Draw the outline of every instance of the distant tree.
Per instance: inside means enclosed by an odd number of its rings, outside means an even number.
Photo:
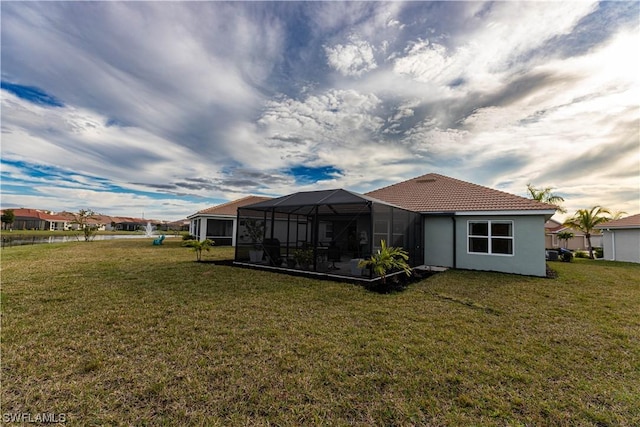
[[[85,242],[86,241],[92,241],[95,237],[98,227],[95,225],[88,224],[90,219],[95,219],[95,211],[82,209],[73,215],[74,217],[73,224],[77,224],[83,232]]]
[[[551,187],[542,188],[538,188],[534,187],[530,182],[527,186],[528,192],[531,199],[541,202],[551,204],[557,207],[558,211],[562,213],[566,213],[566,209],[560,205],[565,200],[561,196],[554,194]]]
[[[568,245],[568,241],[574,237],[574,233],[570,231],[562,231],[557,234],[558,239],[565,242],[564,248],[566,249]]]
[[[609,210],[600,206],[595,206],[590,209],[581,209],[576,212],[573,217],[567,219],[564,223],[564,225],[584,232],[587,239],[589,254],[589,258],[593,259],[593,249],[591,241],[591,234],[595,227],[610,220],[610,214]]]
[[[15,214],[13,210],[11,209],[7,209],[2,213],[1,217],[1,221],[3,225],[3,228],[6,228],[6,225],[10,226],[14,223],[15,219]]]

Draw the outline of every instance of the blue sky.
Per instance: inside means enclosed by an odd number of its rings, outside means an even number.
[[[1,2],[1,30],[2,208],[23,207],[63,210],[89,208],[105,214],[139,216],[169,220],[182,218],[200,209],[250,194],[277,196],[312,189],[343,188],[364,192],[420,175],[435,172],[525,196],[527,183],[552,188],[565,199],[568,212],[597,205],[636,214],[640,207],[640,2],[573,2],[135,2]]]

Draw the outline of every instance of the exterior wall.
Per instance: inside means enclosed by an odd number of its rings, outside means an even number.
[[[608,260],[622,261],[640,263],[640,229],[619,229],[617,230],[604,231],[604,258]]]
[[[426,216],[424,219],[424,264],[431,266],[454,267],[454,249],[453,245],[454,227],[454,223],[452,217]]]
[[[456,216],[456,268],[465,269],[492,271],[537,276],[546,276],[545,245],[544,223],[545,219],[543,215],[536,215],[526,216]],[[471,220],[513,221],[513,255],[497,255],[468,253],[468,222]]]

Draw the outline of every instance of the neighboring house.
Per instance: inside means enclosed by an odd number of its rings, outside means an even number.
[[[545,247],[548,249],[558,248],[562,247],[573,251],[588,250],[588,242],[585,233],[579,230],[567,227],[552,219],[550,219],[545,224]],[[593,230],[591,234],[591,239],[592,247],[602,247],[602,235],[599,230]],[[573,237],[567,241],[559,239],[557,234],[567,231],[573,233],[574,237]]]
[[[248,205],[264,201],[269,199],[268,197],[254,196],[248,196],[243,198],[202,210],[186,218],[190,221],[189,229],[189,233],[194,236],[200,241],[210,239],[215,241],[216,246],[230,245],[236,246],[237,214],[238,208]]]
[[[182,220],[167,222],[163,223],[161,227],[159,228],[165,231],[189,231],[190,226],[190,222],[187,218]]]
[[[145,228],[148,223],[150,223],[153,225],[157,225],[158,221],[150,220],[142,218],[126,217],[111,217],[112,221],[115,225],[115,229],[110,223],[111,228],[120,231],[139,231]]]
[[[555,206],[437,174],[428,174],[370,192],[363,195],[340,189],[298,193],[242,207],[237,211],[240,222],[261,221],[264,225],[264,249],[269,255],[252,263],[261,264],[267,262],[276,268],[298,254],[300,248],[309,248],[314,253],[312,271],[324,273],[326,266],[324,253],[328,251],[334,275],[343,275],[340,263],[354,263],[379,249],[381,240],[386,240],[389,245],[404,248],[409,254],[411,267],[433,266],[475,270],[484,270],[538,276],[546,276],[544,223],[555,213]],[[250,263],[251,242],[236,249],[236,263]],[[331,257],[332,246],[340,256]],[[240,238],[242,231],[239,227],[235,235]]]
[[[95,227],[99,231],[105,231],[107,226],[111,221],[111,217],[97,214],[88,219],[87,217],[86,224]],[[71,230],[79,230],[80,226],[76,221],[76,214],[66,211],[58,212],[57,215],[66,219],[67,223],[66,229]]]
[[[66,217],[54,214],[50,212],[36,209],[18,208],[13,210],[15,218],[11,228],[17,230],[47,230],[51,231],[58,230],[64,230],[68,229],[69,220]]]
[[[595,226],[603,232],[603,251],[605,260],[623,261],[640,263],[640,214],[630,216]]]

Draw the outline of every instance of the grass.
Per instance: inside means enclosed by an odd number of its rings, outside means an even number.
[[[640,425],[640,265],[586,260],[551,265],[559,274],[555,280],[479,272],[449,271],[410,285],[405,291],[382,295],[355,285],[301,278],[210,263],[196,263],[194,253],[171,240],[156,248],[147,241],[113,240],[4,248],[2,254],[2,413],[64,413],[71,425],[289,425],[312,424],[337,425]],[[230,259],[234,254],[231,248],[215,248],[204,256],[204,260]]]

